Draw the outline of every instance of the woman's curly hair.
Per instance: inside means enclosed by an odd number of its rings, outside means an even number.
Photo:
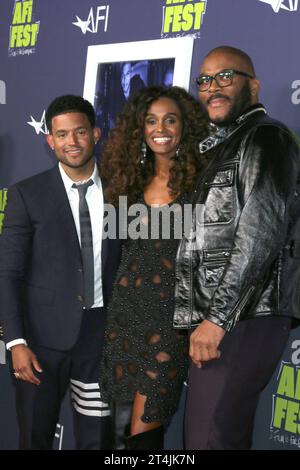
[[[159,86],[153,86],[142,90],[133,98],[126,103],[122,113],[118,116],[115,128],[111,131],[105,144],[101,160],[101,174],[107,181],[105,192],[106,200],[118,206],[119,196],[127,196],[129,204],[135,203],[140,195],[153,178],[154,174],[154,154],[147,145],[147,157],[144,165],[140,164],[141,154],[141,147],[144,140],[144,129],[146,115],[151,104],[161,98],[168,98],[174,101],[180,110],[183,128],[180,144],[180,157],[174,155],[173,159],[174,163],[170,170],[170,178],[168,184],[170,195],[175,196],[192,189],[196,176],[203,167],[205,163],[199,152],[198,143],[208,135],[207,122],[200,103],[182,88],[175,86],[167,88]]]

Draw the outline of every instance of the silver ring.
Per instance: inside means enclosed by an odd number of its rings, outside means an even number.
[[[15,378],[18,379],[20,378],[20,373],[16,371],[14,373]]]

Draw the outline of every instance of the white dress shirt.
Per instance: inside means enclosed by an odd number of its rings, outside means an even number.
[[[86,199],[89,209],[91,222],[93,242],[94,268],[94,303],[91,308],[102,307],[103,305],[102,278],[101,256],[104,204],[102,186],[98,170],[96,163],[94,169],[92,176],[89,179],[93,180],[94,184],[88,187],[86,195]],[[79,213],[79,193],[77,189],[72,187],[74,182],[65,172],[60,162],[59,165],[59,169],[68,198],[73,216],[80,245],[81,243]],[[6,344],[7,349],[9,349],[13,346],[19,344],[23,344],[27,345],[26,340],[22,338],[18,338]],[[75,184],[82,184],[88,180],[77,182]]]

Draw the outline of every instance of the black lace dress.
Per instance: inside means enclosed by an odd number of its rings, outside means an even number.
[[[172,326],[174,305],[175,259],[180,236],[183,225],[182,221],[183,205],[187,201],[184,195],[164,207],[157,208],[146,206],[141,225],[144,234],[154,230],[156,238],[140,239],[128,239],[124,242],[121,262],[118,272],[111,302],[108,308],[108,319],[105,344],[103,354],[100,381],[101,398],[107,402],[114,400],[127,402],[133,401],[136,390],[147,397],[144,414],[141,419],[145,422],[159,421],[166,426],[178,408],[183,382],[186,377],[188,362],[187,335],[182,331],[174,330]],[[171,217],[169,225],[167,211]]]

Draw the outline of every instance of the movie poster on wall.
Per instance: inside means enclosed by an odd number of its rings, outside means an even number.
[[[194,38],[188,37],[165,39],[102,45],[88,46],[83,96],[93,104],[96,114],[96,125],[102,129],[102,142],[106,138],[109,132],[116,124],[116,117],[121,111],[126,101],[137,93],[140,89],[153,85],[161,85],[166,86],[177,85],[189,90],[191,64]]]

